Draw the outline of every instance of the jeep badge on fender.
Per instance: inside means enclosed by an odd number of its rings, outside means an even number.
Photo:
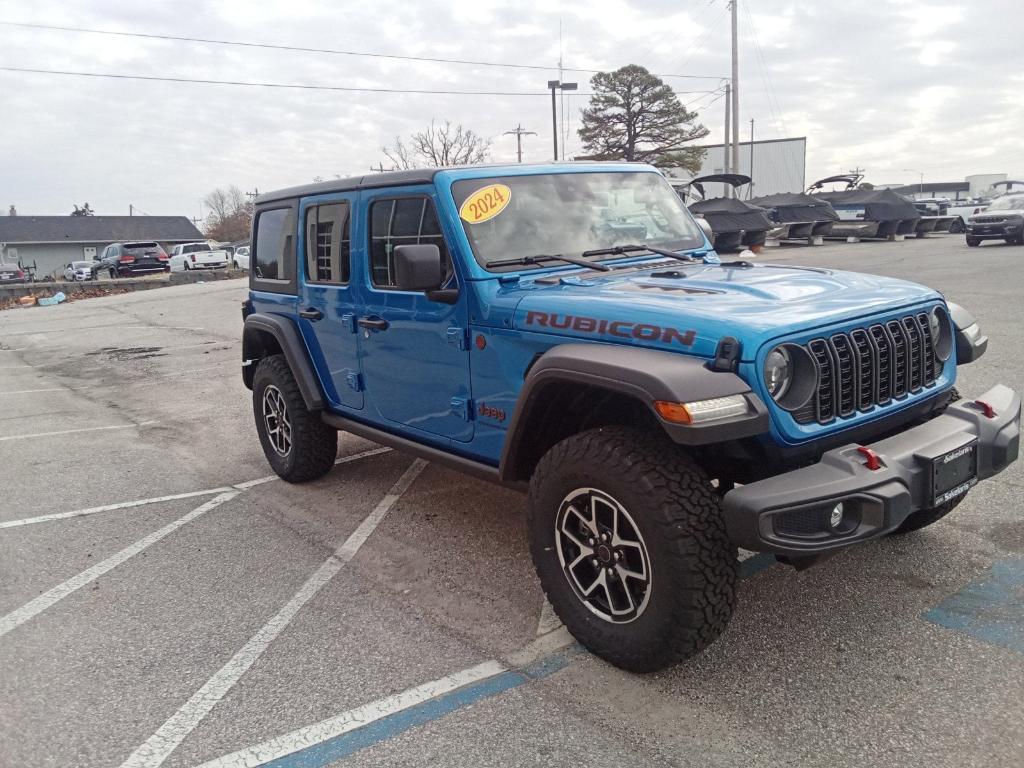
[[[418,169],[316,183],[264,194],[256,198],[248,300],[244,308],[243,381],[251,389],[256,430],[269,465],[287,482],[311,481],[334,467],[339,429],[525,492],[530,550],[540,582],[559,618],[586,648],[626,670],[654,671],[698,653],[721,634],[735,609],[738,547],[771,554],[799,567],[858,543],[931,525],[951,512],[978,483],[1004,470],[1018,457],[1020,397],[1002,384],[962,399],[955,388],[958,366],[980,359],[989,343],[971,314],[930,288],[901,280],[832,270],[722,261],[662,174],[633,162]]]

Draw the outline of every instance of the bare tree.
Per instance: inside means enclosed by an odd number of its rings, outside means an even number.
[[[226,188],[216,188],[202,200],[209,211],[205,221],[206,236],[214,240],[230,242],[247,239],[250,234],[254,206],[252,200],[237,186],[232,185]]]
[[[397,136],[390,147],[382,147],[382,151],[396,169],[408,169],[427,166],[441,167],[445,166],[479,164],[487,161],[491,140],[484,138],[460,124],[454,126],[447,119],[442,126],[433,121],[425,130],[412,134],[407,143]]]
[[[94,212],[87,201],[81,208],[76,204],[74,204],[74,211],[69,215],[78,217],[93,216]]]

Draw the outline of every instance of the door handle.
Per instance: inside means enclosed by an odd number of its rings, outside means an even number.
[[[315,308],[307,308],[299,312],[299,315],[304,318],[308,319],[312,321],[317,321],[323,318],[322,312]]]
[[[359,326],[364,328],[382,331],[386,330],[389,326],[389,322],[385,319],[373,316],[359,318],[357,322]]]

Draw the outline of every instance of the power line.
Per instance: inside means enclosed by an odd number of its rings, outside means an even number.
[[[112,79],[238,86],[327,91],[389,93],[398,94],[457,95],[484,96],[533,97],[548,95],[544,92],[509,92],[387,88],[379,87],[357,87],[239,81],[123,74],[12,67],[0,66],[0,71]],[[580,94],[588,97],[593,94]]]
[[[31,23],[0,21],[0,25],[36,29],[150,39],[286,51],[294,52],[315,53],[449,64],[551,71],[557,67],[531,64],[494,62],[392,54],[334,49],[319,48],[207,38],[201,38],[150,33],[130,32]],[[721,76],[669,74],[656,76],[663,78],[708,79],[721,80]],[[564,71],[594,74],[605,70],[574,68],[564,67]]]

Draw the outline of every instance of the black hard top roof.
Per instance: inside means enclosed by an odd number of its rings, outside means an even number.
[[[261,194],[256,199],[256,205],[277,201],[330,193],[385,187],[433,183],[435,175],[440,171],[464,168],[522,169],[532,167],[551,167],[549,168],[612,165],[622,166],[624,161],[576,161],[565,163],[538,163],[532,164],[504,163],[438,167],[369,173],[364,175],[312,183],[276,190]]]

